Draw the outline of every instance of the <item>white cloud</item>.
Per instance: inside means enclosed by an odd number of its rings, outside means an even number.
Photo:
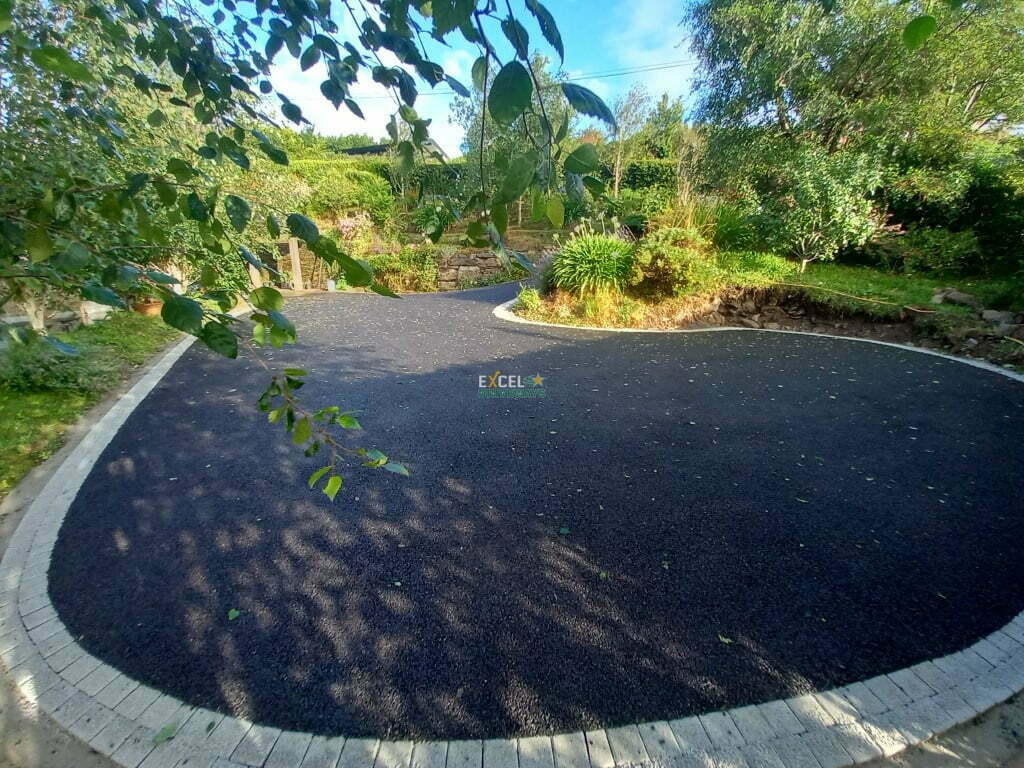
[[[633,3],[617,3],[610,34],[606,36],[604,49],[613,52],[621,68],[645,67],[659,65],[669,65],[680,61],[692,62],[693,57],[690,51],[684,27],[679,25],[684,11],[678,0],[635,0]],[[605,81],[616,94],[624,93],[634,81],[644,84],[655,98],[664,93],[674,96],[689,95],[694,68],[691,63],[686,65],[643,72],[616,78]],[[597,92],[594,80],[585,84]]]
[[[297,60],[282,52],[273,66],[271,80],[275,88],[300,107],[304,117],[310,121],[317,133],[330,136],[355,133],[366,133],[376,138],[385,137],[387,124],[397,107],[390,91],[372,81],[367,70],[361,70],[359,80],[350,92],[364,114],[364,120],[351,113],[343,104],[338,111],[319,91],[320,84],[326,77],[326,69],[321,62],[303,73]],[[448,122],[449,108],[452,97],[433,93],[422,81],[417,80],[420,94],[415,106],[420,118],[431,119],[430,136],[451,156],[458,156],[463,138],[462,128]],[[471,65],[474,58],[468,51],[448,48],[439,62],[448,74],[467,83]],[[385,64],[392,65],[398,62],[392,55],[382,52]],[[446,92],[451,89],[444,82],[435,87],[437,91]]]

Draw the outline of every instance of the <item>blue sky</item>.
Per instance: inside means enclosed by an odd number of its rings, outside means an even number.
[[[545,3],[558,22],[567,53],[563,69],[571,78],[586,77],[578,82],[596,92],[611,105],[615,98],[628,90],[634,82],[642,82],[655,97],[664,92],[674,95],[688,95],[692,73],[691,56],[680,21],[685,10],[681,0],[549,0]],[[301,107],[319,134],[331,135],[360,132],[382,137],[394,104],[383,90],[365,76],[353,92],[367,117],[362,121],[343,108],[337,112],[319,93],[319,84],[325,77],[320,65],[304,73],[284,51],[277,58],[272,78],[276,87]],[[421,95],[415,106],[422,117],[432,118],[431,135],[451,155],[457,155],[463,138],[461,129],[449,122],[450,95]],[[451,74],[469,85],[471,66],[478,52],[453,34],[451,48],[431,42],[430,55]],[[557,55],[546,43],[520,0],[513,0],[513,9],[529,31],[531,48],[550,56],[557,64]],[[617,76],[585,77],[593,74],[664,65],[664,68]],[[491,39],[503,40],[497,29]],[[439,85],[437,91],[449,91],[445,85]],[[430,93],[424,85],[421,94]]]

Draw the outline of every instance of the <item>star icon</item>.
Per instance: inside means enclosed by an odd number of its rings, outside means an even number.
[[[544,378],[537,374],[530,379],[534,384],[534,386],[539,387],[543,385]]]

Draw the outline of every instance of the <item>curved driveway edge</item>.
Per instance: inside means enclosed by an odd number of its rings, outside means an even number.
[[[600,768],[650,761],[708,768],[823,768],[852,765],[894,754],[952,728],[1024,690],[1024,614],[963,651],[837,689],[671,721],[659,721],[586,732],[509,739],[419,742],[321,736],[272,728],[189,705],[133,680],[85,652],[65,628],[48,597],[48,574],[53,548],[66,512],[95,461],[131,413],[192,343],[191,337],[176,346],[104,415],[64,462],[26,512],[0,563],[0,661],[30,706],[51,715],[62,727],[121,766],[152,768],[230,768],[237,765],[300,768]],[[1024,382],[1024,376],[991,365],[886,342],[838,337],[943,356]],[[539,325],[511,315],[509,301],[494,311],[498,318]]]

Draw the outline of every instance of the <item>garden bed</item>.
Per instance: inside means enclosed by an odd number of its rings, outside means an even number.
[[[1020,310],[1009,283],[1001,281],[961,281],[978,299],[978,308],[949,302],[936,304],[931,300],[940,290],[941,281],[888,274],[861,268],[829,266],[791,278],[792,282],[746,285],[730,285],[709,291],[666,298],[624,294],[582,299],[564,291],[553,291],[529,309],[521,304],[514,310],[526,319],[562,324],[657,330],[739,327],[809,332],[874,339],[896,343],[909,343],[1003,364],[1024,365],[1024,315],[1018,313],[1013,322],[994,322],[983,317],[980,307],[993,305],[1006,312]]]

